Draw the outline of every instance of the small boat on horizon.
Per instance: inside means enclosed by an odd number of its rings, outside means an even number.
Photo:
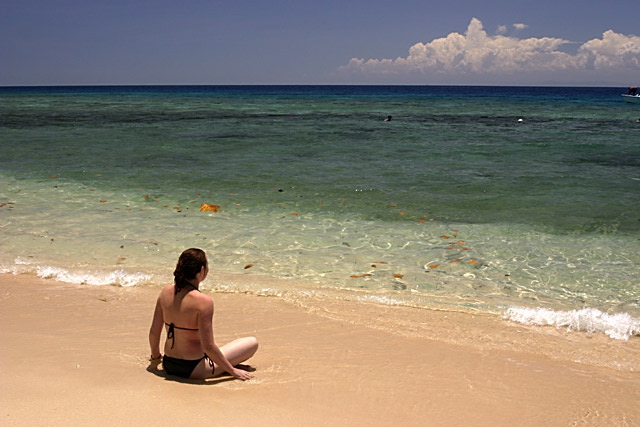
[[[622,94],[622,95],[624,99],[627,103],[640,103],[640,93],[638,93],[638,88],[636,87],[630,87],[627,94]]]

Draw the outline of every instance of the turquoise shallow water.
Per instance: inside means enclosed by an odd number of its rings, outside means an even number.
[[[214,284],[241,291],[266,292],[258,277],[289,278],[269,287],[269,293],[308,295],[323,292],[355,292],[359,297],[386,303],[426,306],[436,304],[497,312],[512,306],[569,310],[588,308],[640,316],[639,252],[640,146],[638,139],[640,109],[621,100],[622,89],[600,88],[229,86],[225,87],[108,87],[0,88],[0,267],[4,272],[33,274],[89,284],[164,285],[181,250],[192,245],[206,249],[216,270],[241,274],[242,282]],[[199,212],[202,202],[221,206],[218,212]]]

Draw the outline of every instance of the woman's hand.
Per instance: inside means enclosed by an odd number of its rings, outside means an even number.
[[[159,366],[162,361],[163,356],[161,354],[155,358],[152,354],[149,358],[149,367],[146,369],[159,370]]]
[[[236,378],[244,381],[253,378],[252,374],[246,371],[241,369],[233,368],[233,370],[232,375]]]
[[[150,363],[151,362],[158,363],[162,362],[163,357],[161,353],[160,355],[155,357],[152,354],[149,358]]]

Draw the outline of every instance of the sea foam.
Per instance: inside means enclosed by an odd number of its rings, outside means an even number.
[[[580,331],[590,333],[603,333],[611,338],[619,340],[628,340],[632,335],[640,336],[640,319],[635,318],[627,313],[608,314],[594,308],[587,308],[579,310],[563,311],[557,311],[541,308],[511,307],[505,312],[504,317],[509,320],[527,325],[546,326],[565,327],[569,331]]]
[[[19,274],[34,274],[38,277],[45,279],[50,279],[61,282],[68,283],[101,286],[109,285],[127,287],[151,283],[153,278],[152,275],[139,272],[134,273],[130,273],[123,270],[107,271],[96,271],[74,270],[48,265],[41,265],[33,261],[17,257],[13,265],[4,265],[0,266],[0,273]]]
[[[57,281],[69,283],[104,286],[105,285],[113,285],[127,287],[147,283],[151,281],[151,275],[140,273],[128,273],[123,270],[102,273],[96,272],[72,271],[60,268],[47,266],[47,267],[37,267],[37,275],[42,278],[52,279]]]

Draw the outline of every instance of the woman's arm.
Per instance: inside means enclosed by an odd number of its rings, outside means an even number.
[[[198,326],[200,334],[201,344],[205,353],[212,359],[215,364],[238,379],[246,380],[252,377],[250,373],[233,367],[229,361],[215,343],[213,333],[213,316],[214,310],[212,298],[207,298],[208,301],[203,301],[199,311],[198,320]]]
[[[155,308],[152,322],[149,333],[149,341],[151,353],[151,360],[159,360],[161,357],[160,346],[161,334],[164,323],[162,308],[160,302],[160,298],[158,298]]]

